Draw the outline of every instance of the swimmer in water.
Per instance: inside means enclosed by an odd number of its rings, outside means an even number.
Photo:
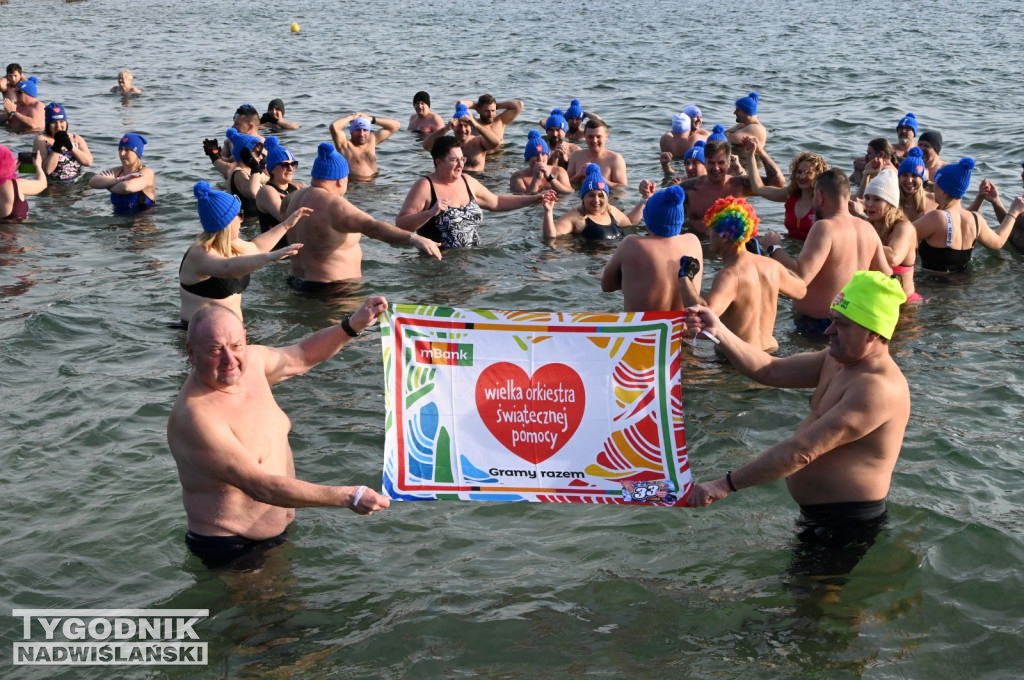
[[[118,149],[121,165],[101,172],[89,178],[89,187],[109,190],[110,200],[116,212],[123,213],[132,213],[150,208],[156,204],[155,175],[152,170],[144,165],[142,160],[146,138],[134,133],[125,133],[119,142]]]
[[[641,199],[628,214],[623,212],[609,203],[609,186],[601,175],[600,168],[593,163],[588,168],[586,177],[579,190],[581,201],[580,206],[560,216],[556,222],[553,216],[553,209],[556,201],[554,197],[544,201],[543,233],[545,238],[552,238],[570,235],[576,235],[586,239],[605,241],[622,239],[624,233],[621,226],[633,226],[639,223],[643,215],[644,208],[649,198],[655,193],[656,185],[647,179],[640,183],[639,190]]]

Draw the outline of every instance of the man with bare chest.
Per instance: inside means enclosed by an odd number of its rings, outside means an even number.
[[[695,333],[707,332],[719,339],[719,347],[741,373],[765,385],[788,388],[813,388],[810,413],[797,427],[795,433],[719,479],[695,485],[689,499],[689,505],[701,508],[740,490],[784,478],[791,496],[800,505],[799,538],[830,549],[842,549],[852,540],[866,551],[885,519],[886,499],[910,414],[910,395],[907,381],[889,353],[889,343],[899,318],[899,306],[907,300],[899,282],[877,271],[857,271],[831,304],[828,349],[778,359],[739,339],[706,307],[698,306],[687,309],[686,328]]]
[[[167,427],[168,444],[177,466],[188,523],[186,544],[208,567],[237,566],[246,555],[258,554],[285,540],[284,534],[299,507],[346,507],[359,514],[372,514],[389,506],[390,500],[365,486],[330,486],[298,481],[288,437],[292,423],[275,401],[270,387],[291,377],[302,374],[331,357],[378,318],[388,305],[382,297],[369,297],[357,311],[337,325],[312,334],[295,345],[281,348],[247,345],[243,323],[231,309],[213,304],[195,313],[189,326],[187,348],[191,370],[172,408]]]

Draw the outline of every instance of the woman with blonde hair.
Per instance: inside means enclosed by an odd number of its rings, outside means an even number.
[[[744,140],[747,159],[747,171],[752,193],[775,202],[785,202],[784,225],[790,238],[804,241],[815,220],[813,201],[815,183],[818,176],[830,168],[822,156],[808,151],[801,151],[791,161],[789,171],[789,184],[785,187],[774,187],[764,186],[757,167],[756,157],[760,155],[770,176],[772,169],[778,175],[778,167],[753,137]]]
[[[900,197],[899,182],[895,172],[887,169],[882,171],[865,187],[864,208],[865,216],[875,229],[881,239],[885,256],[895,275],[900,281],[908,302],[915,302],[923,299],[915,290],[913,277],[917,251],[916,229],[899,207]]]
[[[900,201],[899,206],[908,219],[912,222],[931,210],[937,207],[933,194],[925,190],[924,186],[926,169],[923,159],[923,153],[919,147],[913,147],[908,152],[907,156],[901,163],[899,167],[899,179]]]
[[[241,216],[241,202],[237,197],[212,189],[207,182],[199,182],[193,187],[203,232],[186,252],[179,267],[180,297],[180,316],[182,324],[186,328],[193,315],[201,308],[214,304],[228,307],[242,319],[241,294],[249,284],[250,274],[264,265],[296,254],[302,246],[299,242],[276,250],[270,250],[301,218],[312,213],[310,208],[301,208],[282,223],[249,241],[240,238]]]

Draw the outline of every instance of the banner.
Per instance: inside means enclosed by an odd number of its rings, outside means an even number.
[[[397,500],[468,500],[683,505],[692,485],[685,442],[680,378],[683,312],[603,314],[490,311],[392,304],[381,320],[386,403],[384,491]]]

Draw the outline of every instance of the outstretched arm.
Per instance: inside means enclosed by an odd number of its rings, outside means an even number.
[[[978,241],[984,246],[991,249],[1000,249],[1005,243],[1013,229],[1018,216],[1024,212],[1024,197],[1018,196],[1011,204],[1000,224],[996,230],[991,229],[984,218],[979,215],[979,226]]]

